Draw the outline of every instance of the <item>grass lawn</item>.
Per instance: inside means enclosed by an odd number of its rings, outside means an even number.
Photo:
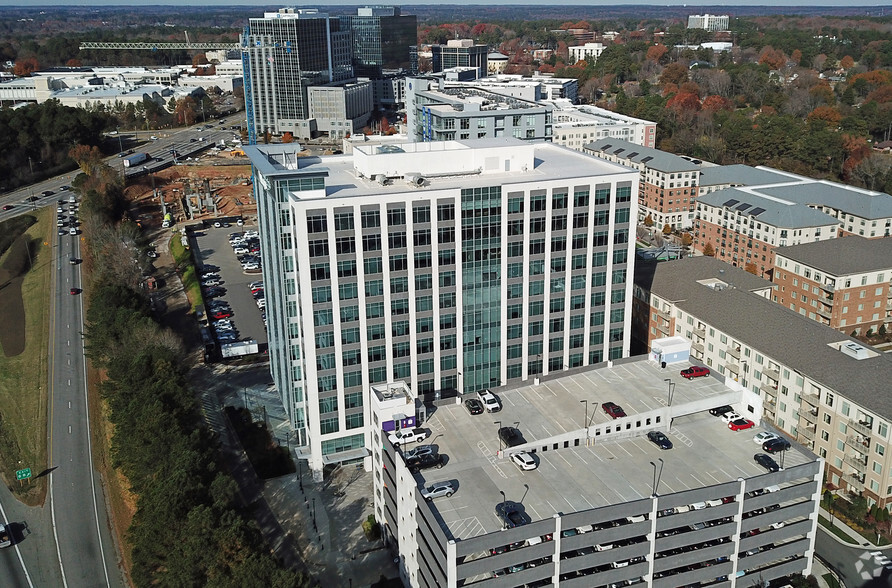
[[[831,526],[828,519],[820,515],[819,516],[819,523],[827,529],[829,530],[841,540],[846,543],[856,545],[848,535],[835,526]]]
[[[203,300],[196,270],[191,256],[191,252],[182,245],[180,234],[176,234],[171,237],[170,245],[170,250],[175,260],[185,291],[193,312],[198,306],[203,305]]]
[[[840,585],[837,579],[832,574],[828,573],[827,574],[823,574],[823,578],[830,588],[840,588]]]
[[[22,286],[22,295],[25,312],[25,350],[20,354],[10,358],[0,353],[0,454],[0,469],[8,487],[26,504],[34,505],[43,503],[47,489],[45,476],[20,485],[15,480],[15,470],[29,468],[35,477],[47,468],[47,425],[48,337],[50,330],[50,299],[52,291],[51,283],[54,264],[52,247],[56,240],[56,227],[52,224],[53,212],[49,207],[32,214],[39,220],[26,232],[39,243],[33,267],[25,277]]]

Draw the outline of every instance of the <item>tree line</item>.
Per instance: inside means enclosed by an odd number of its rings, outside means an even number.
[[[112,464],[124,475],[137,498],[136,510],[126,537],[132,553],[132,578],[135,586],[192,586],[239,587],[243,586],[304,587],[312,585],[306,577],[285,568],[272,555],[257,525],[239,508],[237,483],[221,464],[217,440],[201,419],[195,391],[189,386],[182,344],[176,335],[160,326],[152,315],[145,297],[136,284],[140,274],[122,270],[141,260],[139,229],[123,216],[126,206],[117,174],[96,158],[96,152],[83,148],[73,153],[87,172],[78,176],[75,187],[83,194],[82,220],[93,263],[85,338],[89,359],[107,375],[99,387],[113,430],[111,445]]]

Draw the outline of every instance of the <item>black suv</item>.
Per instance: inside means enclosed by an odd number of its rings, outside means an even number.
[[[777,438],[766,441],[762,444],[762,448],[764,452],[771,453],[777,453],[777,452],[789,450],[791,446],[790,442],[785,439],[781,438]]]
[[[754,455],[754,460],[760,465],[770,472],[776,472],[780,469],[778,465],[773,458],[766,454],[759,453]]]
[[[728,412],[732,412],[735,410],[731,406],[726,405],[718,407],[709,410],[709,413],[713,416],[721,416]]]
[[[495,506],[495,512],[498,518],[502,521],[506,528],[513,528],[525,525],[529,522],[526,516],[515,503],[508,501],[500,503]]]
[[[517,446],[525,443],[525,441],[519,430],[513,427],[501,427],[498,431],[499,438],[509,447]]]
[[[438,454],[425,454],[407,460],[407,465],[411,473],[417,473],[422,470],[433,468],[442,468],[444,464],[443,458]]]

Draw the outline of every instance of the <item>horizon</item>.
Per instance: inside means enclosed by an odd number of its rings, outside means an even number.
[[[521,5],[526,6],[549,6],[553,8],[563,6],[585,6],[590,7],[614,5],[654,7],[693,7],[714,9],[715,14],[732,11],[736,7],[754,8],[765,7],[776,13],[776,7],[802,8],[813,9],[817,7],[842,8],[836,0],[816,0],[810,3],[804,3],[800,0],[781,0],[768,4],[761,0],[731,4],[717,4],[713,1],[697,0],[673,0],[662,2],[642,2],[638,0],[614,0],[610,2],[593,3],[589,0],[565,0],[557,4],[551,4],[536,0],[494,0],[486,3],[472,2],[459,2],[443,3],[436,0],[414,0],[410,3],[390,2],[382,3],[410,9],[414,6],[426,6],[437,5],[445,7],[456,6],[480,7]],[[136,1],[106,0],[75,1],[64,5],[35,2],[24,2],[13,0],[0,0],[0,7],[9,8],[50,10],[59,8],[122,7],[144,6],[143,2]],[[364,2],[352,0],[328,0],[318,3],[271,3],[264,1],[226,0],[218,0],[210,6],[244,7],[284,7],[317,8],[349,6],[366,6],[383,4],[379,2]],[[168,6],[206,6],[208,2],[196,0],[162,0],[152,3],[155,7]],[[844,7],[848,10],[888,8],[892,14],[892,4],[881,2],[871,2]]]

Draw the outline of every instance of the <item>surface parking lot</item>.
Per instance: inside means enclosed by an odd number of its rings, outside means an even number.
[[[264,280],[260,271],[247,271],[243,269],[228,240],[230,234],[256,228],[248,225],[241,227],[234,225],[228,227],[216,228],[212,227],[193,233],[193,242],[195,249],[195,258],[199,269],[209,265],[218,267],[222,287],[226,289],[225,295],[216,298],[228,302],[233,310],[231,320],[238,331],[238,340],[256,340],[261,349],[265,349],[268,342],[266,330],[261,317],[261,312],[256,303],[248,286],[251,282]]]

